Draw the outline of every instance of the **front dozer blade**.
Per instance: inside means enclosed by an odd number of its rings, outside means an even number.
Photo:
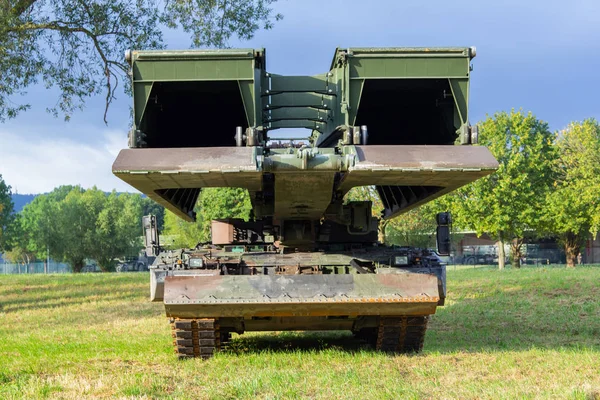
[[[266,276],[227,276],[223,275],[209,276],[169,276],[165,278],[164,289],[164,300],[167,316],[176,318],[277,317],[316,316],[322,317],[337,316],[379,315],[428,315],[434,313],[439,300],[438,289],[438,278],[432,275],[422,274],[401,273],[395,274],[294,275]]]

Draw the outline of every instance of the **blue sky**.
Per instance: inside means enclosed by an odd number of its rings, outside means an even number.
[[[600,0],[573,0],[569,2],[548,0],[507,0],[500,2],[461,0],[450,1],[350,0],[279,0],[274,9],[285,16],[272,30],[258,32],[253,40],[245,42],[231,41],[233,47],[267,47],[267,69],[271,72],[289,75],[308,75],[326,72],[336,47],[393,46],[477,46],[471,85],[470,114],[472,124],[497,111],[521,108],[548,122],[552,130],[562,129],[571,121],[591,117],[600,118]],[[122,92],[108,113],[109,125],[103,123],[103,95],[89,100],[84,111],[76,113],[68,124],[44,111],[57,101],[57,92],[34,86],[24,100],[32,104],[32,109],[15,119],[0,125],[0,171],[5,181],[20,193],[35,193],[49,191],[60,184],[80,184],[86,187],[97,186],[104,190],[133,191],[130,187],[111,175],[111,165],[119,149],[126,147],[126,134],[129,128],[129,98]],[[188,48],[191,41],[180,32],[170,31],[165,36],[169,49]]]

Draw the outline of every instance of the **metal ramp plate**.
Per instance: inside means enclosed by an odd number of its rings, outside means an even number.
[[[192,211],[199,193],[199,188],[210,187],[238,187],[256,191],[260,190],[262,175],[256,164],[253,148],[229,147],[205,147],[203,148],[156,148],[126,149],[121,151],[113,165],[113,173],[121,179],[186,220],[192,220]]]

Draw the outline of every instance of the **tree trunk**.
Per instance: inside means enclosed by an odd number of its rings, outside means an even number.
[[[111,258],[99,258],[97,261],[100,268],[102,272],[114,272],[114,266]]]
[[[30,263],[30,259],[27,253],[26,253],[24,258],[26,259],[26,266],[27,270],[33,273],[35,271],[33,271],[31,266]]]
[[[72,268],[74,273],[80,273],[82,270],[84,266],[84,261],[82,260],[71,261]]]
[[[388,224],[389,220],[379,220],[378,229],[378,242],[382,244],[385,244],[386,236],[386,228]]]
[[[498,249],[498,266],[499,270],[503,270],[505,267],[505,256],[504,241],[502,237],[499,237],[498,241],[496,242]]]
[[[514,238],[511,244],[512,266],[513,268],[517,268],[517,269],[521,267],[521,261],[522,253],[521,248],[523,244],[523,238]]]
[[[574,268],[576,264],[577,258],[580,252],[580,247],[581,239],[575,234],[569,232],[565,236],[564,241],[566,260],[568,268]]]

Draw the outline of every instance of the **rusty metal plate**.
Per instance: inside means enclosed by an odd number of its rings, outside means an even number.
[[[219,305],[209,304],[165,304],[166,317],[181,318],[197,318],[204,316],[215,318],[230,317],[246,318],[259,317],[296,317],[300,316],[309,317],[348,316],[352,317],[361,316],[376,316],[380,315],[399,316],[419,316],[435,314],[437,304],[436,300],[426,302],[370,302],[337,303],[333,302],[327,303],[289,303],[267,304],[263,303],[251,304],[223,304]]]
[[[199,148],[151,148],[125,149],[120,152],[112,167],[113,173],[142,172],[184,172],[205,173],[213,171],[226,172],[240,172],[244,171],[257,172],[253,149],[249,147],[201,147]]]
[[[112,168],[114,174],[147,195],[159,189],[216,187],[240,187],[258,191],[261,184],[261,174],[257,166],[252,148],[222,147],[210,148],[176,148],[154,149],[125,149],[120,152]]]
[[[254,316],[317,316],[340,315],[378,315],[385,311],[387,315],[430,314],[434,312],[439,298],[437,277],[431,275],[402,273],[380,275],[376,274],[362,275],[290,275],[268,276],[174,276],[165,278],[164,302],[168,315],[179,317],[243,317],[248,318]]]

